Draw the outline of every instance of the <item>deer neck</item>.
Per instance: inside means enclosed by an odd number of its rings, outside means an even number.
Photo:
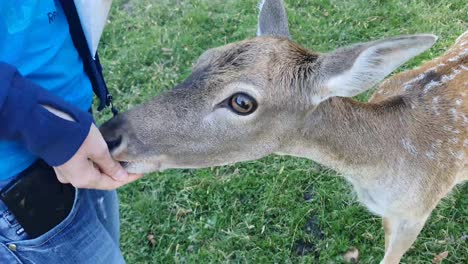
[[[407,122],[405,122],[405,113],[408,108],[401,97],[397,97],[378,104],[367,104],[344,98],[335,97],[322,103],[307,114],[303,129],[297,132],[294,138],[284,149],[284,154],[308,158],[334,169],[348,176],[353,175],[369,174],[366,168],[378,169],[380,164],[382,168],[392,155],[398,151],[403,140],[407,138],[408,132]],[[386,149],[385,153],[382,149]]]

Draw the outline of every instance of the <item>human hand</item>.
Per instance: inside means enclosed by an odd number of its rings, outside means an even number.
[[[112,159],[107,146],[97,127],[93,123],[87,137],[79,149],[72,158],[61,166],[54,167],[58,180],[63,183],[71,183],[74,187],[81,188],[108,190],[112,190],[134,181],[142,177],[142,174],[128,174],[125,170],[119,163]]]

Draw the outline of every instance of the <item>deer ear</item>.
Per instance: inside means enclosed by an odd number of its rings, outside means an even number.
[[[321,58],[321,67],[320,71],[324,73],[324,77],[321,81],[323,91],[320,91],[318,101],[322,101],[330,97],[335,96],[352,97],[371,88],[386,77],[389,74],[405,62],[429,48],[435,43],[438,37],[428,34],[420,34],[416,35],[402,36],[373,42],[363,43],[340,49],[325,55]]]
[[[289,33],[288,24],[288,19],[286,11],[284,5],[283,0],[262,0],[259,4],[259,19],[258,23],[257,36],[273,36],[291,38]]]

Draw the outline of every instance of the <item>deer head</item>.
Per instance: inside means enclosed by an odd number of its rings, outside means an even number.
[[[171,168],[197,168],[221,165],[260,158],[273,153],[286,153],[285,148],[294,143],[296,134],[301,132],[307,126],[306,117],[328,98],[337,96],[350,97],[369,89],[403,63],[432,46],[436,38],[432,35],[413,35],[357,44],[324,54],[310,52],[290,40],[286,11],[281,0],[266,0],[261,3],[257,37],[205,51],[197,60],[189,77],[170,91],[160,95],[144,104],[119,115],[102,126],[101,130],[115,159],[121,161],[129,172],[143,173]]]

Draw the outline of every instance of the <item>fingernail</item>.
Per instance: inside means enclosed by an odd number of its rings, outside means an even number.
[[[119,170],[116,175],[116,178],[121,179],[122,179],[128,176],[127,172],[124,170]]]

